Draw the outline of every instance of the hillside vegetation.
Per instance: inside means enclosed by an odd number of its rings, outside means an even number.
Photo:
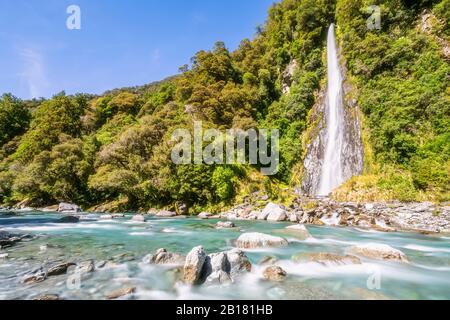
[[[450,69],[448,52],[450,0],[436,1],[375,1],[382,8],[382,30],[368,30],[366,22],[369,16],[366,9],[374,1],[351,0],[285,0],[270,8],[267,22],[258,28],[254,40],[244,39],[237,50],[231,52],[219,41],[210,51],[200,51],[192,58],[191,63],[180,68],[180,74],[164,81],[147,86],[114,90],[99,96],[82,94],[71,96],[61,93],[48,100],[22,101],[7,93],[0,100],[0,204],[14,204],[24,200],[33,205],[44,205],[62,201],[76,202],[87,207],[103,204],[118,210],[133,210],[167,206],[172,207],[181,202],[188,204],[192,212],[229,205],[258,190],[279,201],[287,201],[286,187],[295,187],[301,179],[303,153],[302,135],[308,128],[308,117],[320,90],[326,83],[326,34],[330,23],[336,22],[338,37],[349,72],[348,76],[355,89],[353,94],[363,112],[366,153],[365,176],[356,177],[335,193],[338,198],[352,199],[449,200],[450,172],[450,96],[449,81]],[[278,175],[271,177],[260,176],[257,167],[242,165],[176,165],[171,162],[172,134],[176,128],[193,128],[193,121],[202,121],[205,128],[278,128],[281,134],[280,149],[281,161]],[[292,77],[286,76],[285,70],[295,60],[297,67]],[[283,92],[286,84],[291,85],[288,94]]]

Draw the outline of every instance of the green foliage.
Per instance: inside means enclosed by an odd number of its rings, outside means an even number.
[[[234,171],[229,167],[219,166],[214,171],[212,177],[212,185],[218,198],[223,201],[230,200],[233,195],[234,190],[233,183],[233,179],[235,175]]]
[[[9,94],[4,94],[0,99],[0,146],[4,144],[17,135],[22,134],[28,127],[31,116],[30,111],[22,101]]]

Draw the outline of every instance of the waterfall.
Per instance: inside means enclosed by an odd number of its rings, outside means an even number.
[[[338,59],[334,28],[334,24],[332,24],[329,29],[327,43],[328,84],[325,113],[326,117],[325,142],[325,150],[323,162],[321,170],[319,187],[317,193],[318,196],[328,196],[333,190],[341,185],[345,180],[343,166],[344,132],[345,121],[344,116],[342,88],[343,80]]]

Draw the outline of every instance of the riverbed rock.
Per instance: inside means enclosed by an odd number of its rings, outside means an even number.
[[[201,212],[197,217],[201,219],[209,219],[212,215],[212,213],[206,212]]]
[[[283,238],[265,234],[259,233],[243,233],[236,241],[236,247],[244,249],[260,248],[267,247],[272,247],[285,246],[289,244],[287,240]]]
[[[208,285],[222,285],[237,281],[240,276],[252,270],[252,266],[248,258],[242,250],[234,249],[229,251],[211,254],[207,257],[203,266],[201,280]]]
[[[162,210],[163,211],[159,211],[156,215],[158,217],[164,218],[168,218],[177,216],[177,213],[172,211]]]
[[[77,213],[82,212],[81,208],[78,205],[69,203],[63,203],[65,202],[61,203],[60,203],[58,207],[58,212],[65,213]]]
[[[289,221],[293,223],[297,223],[299,221],[298,217],[296,213],[291,213],[289,216]]]
[[[130,295],[136,292],[136,288],[134,287],[128,287],[126,288],[122,288],[114,291],[110,293],[106,296],[108,300],[112,300],[120,298],[125,296]]]
[[[113,216],[108,214],[104,214],[106,215],[102,215],[98,218],[101,220],[112,220],[113,218]]]
[[[357,264],[361,264],[361,260],[357,257],[352,255],[343,255],[332,253],[326,253],[319,252],[315,253],[301,253],[297,255],[293,256],[293,261],[297,263],[315,262],[321,264],[325,266],[335,266]]]
[[[236,226],[233,222],[229,221],[224,222],[220,221],[216,224],[216,228],[219,229],[226,229],[235,228]]]
[[[65,216],[61,218],[58,221],[58,223],[76,223],[80,222],[80,218],[75,216]]]
[[[285,270],[278,266],[270,266],[264,270],[263,275],[264,279],[271,281],[278,282],[284,281],[287,276],[287,274]]]
[[[67,269],[71,266],[76,265],[75,263],[61,263],[51,266],[47,271],[47,276],[56,276],[60,275],[65,274],[67,273]]]
[[[353,246],[350,250],[352,253],[357,255],[372,259],[380,260],[393,261],[399,262],[408,263],[409,261],[407,257],[404,253],[397,249],[391,247],[387,245],[383,244],[370,243],[370,244],[359,245],[357,246]]]
[[[145,217],[142,215],[135,215],[132,217],[132,221],[137,222],[145,222]]]
[[[89,261],[84,261],[77,264],[75,269],[75,273],[83,274],[87,274],[95,271],[95,264],[93,260],[87,260]]]
[[[285,221],[287,218],[286,210],[282,207],[278,205],[271,203],[269,203],[264,210],[266,210],[270,213],[267,217],[267,221],[276,222]]]
[[[223,252],[219,253],[215,253],[210,255],[206,258],[204,266],[202,272],[206,277],[205,284],[224,284],[232,282],[230,275],[225,271],[229,262],[226,253]]]
[[[258,265],[273,265],[279,260],[276,257],[272,256],[264,256],[263,258],[258,261]]]
[[[285,234],[286,233],[302,240],[304,240],[311,237],[311,235],[308,230],[305,226],[300,224],[296,224],[296,225],[289,226],[284,229]]]
[[[249,259],[242,250],[236,248],[231,250],[226,253],[229,265],[229,270],[227,270],[230,275],[230,276],[233,281],[242,274],[247,272],[251,272],[252,268],[252,265]]]
[[[112,218],[115,219],[124,218],[125,216],[125,214],[112,214]]]
[[[201,278],[201,276],[203,265],[206,259],[206,254],[202,246],[199,246],[192,249],[187,256],[185,261],[183,279],[185,283],[193,285],[198,284]]]
[[[46,270],[42,267],[26,275],[22,278],[22,283],[27,284],[32,284],[42,282],[46,280],[47,278],[47,274]]]
[[[148,264],[169,265],[180,265],[180,266],[184,265],[186,259],[187,258],[183,256],[178,254],[169,252],[166,249],[162,248],[157,250],[155,254],[151,254],[146,256],[143,260],[143,262]]]

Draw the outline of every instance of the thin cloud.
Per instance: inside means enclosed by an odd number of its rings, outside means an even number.
[[[46,74],[44,60],[40,52],[35,49],[27,48],[19,50],[19,54],[24,66],[24,70],[21,74],[22,77],[27,84],[30,97],[33,98],[38,98],[44,96],[44,91],[49,85]]]

